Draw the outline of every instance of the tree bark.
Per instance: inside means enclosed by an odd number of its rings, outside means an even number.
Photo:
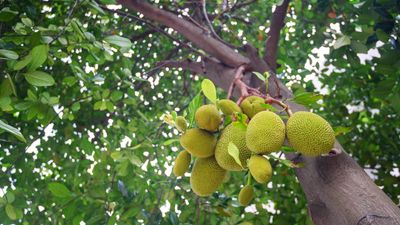
[[[323,156],[311,158],[302,156],[295,159],[299,162],[304,162],[305,167],[295,169],[296,175],[305,193],[308,203],[309,211],[313,221],[317,225],[343,225],[382,224],[386,225],[400,224],[400,210],[382,190],[376,186],[364,171],[343,149],[337,141],[333,147],[342,153],[331,156]],[[217,58],[221,63],[205,59],[201,62],[181,61],[168,61],[163,65],[171,67],[181,67],[198,74],[202,74],[213,81],[217,85],[225,90],[229,88],[235,72],[234,68],[244,64],[248,64],[248,70],[263,72],[270,69],[264,60],[258,58],[254,48],[247,46],[247,57],[241,55],[217,40],[207,36],[190,23],[172,14],[154,7],[140,0],[119,0],[120,3],[129,8],[141,12],[146,17],[153,19],[165,25],[173,28],[202,49]],[[293,94],[278,79],[270,83],[269,93],[273,96],[275,91],[280,90],[283,97],[289,97]],[[308,110],[302,106],[289,101],[287,101],[293,112]],[[293,159],[293,155],[287,155],[288,159]],[[252,86],[258,86],[257,82]]]

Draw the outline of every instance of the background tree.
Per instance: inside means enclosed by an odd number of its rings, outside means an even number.
[[[307,207],[315,224],[400,224],[399,211],[393,202],[399,203],[399,135],[400,92],[398,26],[399,5],[397,1],[251,1],[157,1],[150,4],[140,1],[120,1],[124,8],[110,0],[95,1],[85,0],[41,2],[24,0],[20,1],[2,0],[0,14],[0,61],[1,65],[0,96],[0,146],[1,182],[0,216],[2,223],[57,224],[78,224],[81,220],[88,224],[176,223],[233,224],[248,221],[258,224],[310,224]],[[345,152],[332,157],[300,158],[305,164],[304,168],[293,170],[281,165],[276,166],[275,175],[268,186],[256,185],[257,200],[248,208],[239,207],[236,196],[243,177],[236,175],[211,198],[197,198],[189,189],[187,177],[179,180],[171,176],[171,165],[180,145],[175,140],[178,131],[162,123],[162,115],[170,111],[193,112],[193,99],[199,92],[198,75],[205,75],[223,89],[227,90],[237,69],[241,64],[246,66],[248,84],[255,87],[263,83],[251,71],[270,72],[270,94],[285,99],[294,97],[281,81],[295,90],[294,101],[304,104],[325,117],[336,127],[340,142],[357,162],[368,171],[376,183],[390,198],[383,193]],[[291,102],[294,110],[305,109]],[[311,91],[324,94],[322,99]],[[340,152],[340,144],[334,147]]]

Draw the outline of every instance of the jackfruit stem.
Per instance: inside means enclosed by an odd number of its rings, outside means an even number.
[[[247,179],[248,177],[247,181],[247,185],[251,185],[252,183],[252,176],[249,170],[248,175]]]
[[[227,99],[231,99],[233,91],[236,85],[239,88],[240,92],[240,96],[237,102],[238,105],[247,97],[251,95],[257,96],[261,97],[265,99],[265,102],[269,104],[274,103],[282,107],[289,117],[292,116],[293,113],[288,105],[268,95],[263,94],[259,89],[260,88],[254,88],[250,87],[245,83],[241,80],[244,76],[243,74],[246,68],[245,65],[241,65],[236,70],[234,79],[233,79],[229,88],[228,91]]]

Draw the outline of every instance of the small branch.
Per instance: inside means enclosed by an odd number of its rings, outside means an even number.
[[[48,45],[52,44],[55,41],[63,34],[64,34],[65,31],[68,26],[71,22],[70,18],[72,15],[79,1],[80,0],[76,0],[74,4],[68,14],[67,18],[68,22],[67,23],[59,33],[55,36],[53,40],[50,41]]]
[[[244,66],[240,66],[237,70],[235,74],[235,77],[229,88],[228,92],[227,99],[230,99],[232,95],[235,85],[238,81],[239,80],[241,80],[243,76]]]
[[[237,47],[232,45],[232,44],[226,42],[216,33],[210,20],[209,20],[206,8],[206,0],[202,0],[202,8],[204,17],[207,23],[209,28],[214,37],[228,46],[236,49]]]
[[[266,47],[264,59],[269,65],[274,72],[275,72],[276,68],[276,62],[278,45],[280,34],[281,29],[284,27],[284,21],[287,11],[287,10],[290,0],[284,0],[284,2],[279,6],[275,9],[271,22],[271,26],[267,36],[269,36],[267,40],[266,41]]]

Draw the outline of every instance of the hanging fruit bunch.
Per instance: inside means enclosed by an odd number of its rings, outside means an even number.
[[[321,117],[311,112],[300,112],[292,113],[289,107],[282,102],[261,93],[257,90],[247,87],[238,76],[232,84],[228,95],[228,99],[236,84],[241,91],[241,96],[237,102],[227,99],[217,100],[214,83],[207,79],[202,82],[202,92],[211,103],[199,106],[193,113],[193,122],[189,121],[189,126],[184,116],[175,116],[173,124],[181,132],[180,143],[184,150],[177,155],[173,170],[175,177],[183,176],[189,169],[193,157],[194,163],[191,170],[190,183],[193,192],[199,196],[208,196],[215,192],[224,180],[228,172],[247,172],[248,176],[247,182],[239,193],[238,199],[239,203],[245,206],[250,204],[254,194],[252,180],[265,185],[273,175],[270,159],[281,160],[270,153],[281,151],[286,139],[290,147],[300,154],[313,157],[329,153],[333,147],[335,139],[334,131],[328,122]],[[284,109],[280,112],[276,113],[271,104],[276,104]],[[282,120],[281,116],[285,117],[286,123]],[[287,115],[280,115],[285,111]]]

